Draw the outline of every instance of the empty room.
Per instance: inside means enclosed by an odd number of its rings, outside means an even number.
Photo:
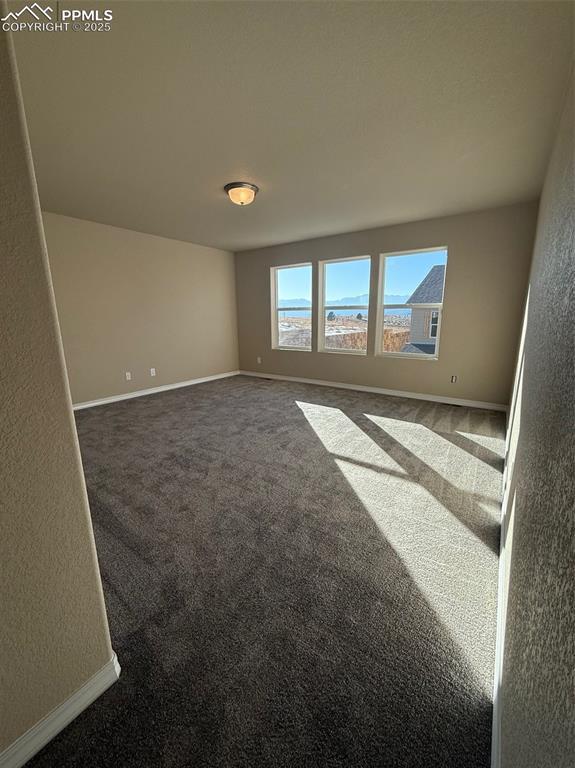
[[[0,768],[543,768],[575,766],[575,1],[379,0],[143,0],[0,2]]]

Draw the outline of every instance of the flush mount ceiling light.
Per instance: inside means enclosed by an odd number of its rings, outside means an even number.
[[[245,182],[233,182],[225,185],[224,189],[233,203],[237,205],[243,206],[251,204],[254,200],[259,189],[256,185]]]

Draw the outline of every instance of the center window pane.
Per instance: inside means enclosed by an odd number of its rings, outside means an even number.
[[[369,294],[371,259],[365,258],[328,262],[324,264],[324,288],[323,325],[324,329],[323,348],[329,351],[360,352],[365,353],[367,349]]]
[[[368,309],[340,310],[325,308],[325,349],[332,350],[361,351],[366,352],[367,346]]]
[[[370,258],[364,258],[335,262],[329,262],[325,264],[325,286],[324,290],[326,307],[346,305],[354,305],[369,306]]]

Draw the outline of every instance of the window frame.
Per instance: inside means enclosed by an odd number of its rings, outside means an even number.
[[[441,330],[443,315],[443,309],[445,301],[445,288],[448,262],[449,258],[449,248],[445,245],[438,245],[429,247],[392,252],[380,253],[379,267],[378,290],[376,321],[376,336],[375,357],[383,357],[418,360],[424,360],[437,362],[439,359]],[[402,256],[416,255],[436,251],[446,251],[446,257],[443,290],[443,302],[437,303],[418,304],[417,308],[438,311],[437,335],[434,354],[401,352],[388,352],[383,349],[384,323],[385,309],[414,309],[406,304],[392,304],[384,303],[385,289],[385,273],[386,259]]]
[[[368,352],[370,319],[371,279],[373,263],[370,253],[357,256],[332,258],[318,261],[318,299],[317,303],[318,311],[317,351],[321,353],[334,354],[340,354],[362,356],[367,356]],[[325,268],[327,264],[349,262],[359,260],[369,260],[370,264],[370,278],[368,286],[368,303],[365,305],[340,305],[326,306],[325,301]],[[341,349],[333,349],[325,347],[325,325],[326,311],[331,309],[346,310],[365,310],[367,315],[367,337],[365,350]]]
[[[313,262],[301,262],[303,263],[286,264],[270,267],[271,319],[271,350],[310,352],[312,351],[313,331],[313,314],[314,310],[313,293]],[[287,269],[298,268],[300,267],[309,267],[311,270],[311,294],[310,299],[311,303],[309,307],[298,307],[294,306],[284,307],[278,307],[278,284],[277,275],[280,270]],[[279,311],[310,311],[310,345],[305,347],[297,346],[279,346],[279,322],[278,315]]]

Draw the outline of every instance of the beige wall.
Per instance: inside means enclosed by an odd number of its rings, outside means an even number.
[[[504,651],[495,721],[496,743],[500,743],[501,763],[497,753],[494,768],[565,768],[575,765],[575,699],[573,683],[575,660],[575,332],[573,321],[575,314],[575,121],[574,117],[575,87],[572,83],[543,190],[530,283],[524,338],[518,366],[509,440],[504,532],[506,582],[501,594],[500,642]]]
[[[0,102],[3,108],[0,123],[0,247],[1,268],[0,293],[0,593],[0,752],[84,684],[110,660],[112,656],[89,513],[63,358],[36,190],[24,120],[7,35],[0,30]],[[0,5],[1,16],[7,11]]]
[[[236,254],[236,276],[241,370],[246,370],[364,385],[389,389],[502,404],[508,404],[532,248],[537,209],[536,203],[526,203],[502,208],[322,238]],[[436,361],[377,357],[373,355],[375,323],[370,322],[367,356],[313,352],[272,350],[270,334],[270,266],[311,261],[316,268],[318,260],[370,254],[372,259],[371,302],[375,307],[380,253],[432,247],[447,246],[449,250],[441,334],[440,359]],[[314,268],[314,297],[317,289],[317,272]],[[449,383],[452,374],[459,376],[456,384]],[[258,355],[264,359],[260,366],[256,361]]]
[[[236,311],[233,255],[224,251],[52,214],[44,213],[44,222],[50,262],[72,396],[75,403],[231,371],[238,368]],[[125,371],[132,372],[132,381],[125,380]],[[151,367],[156,367],[157,377],[150,377]]]

